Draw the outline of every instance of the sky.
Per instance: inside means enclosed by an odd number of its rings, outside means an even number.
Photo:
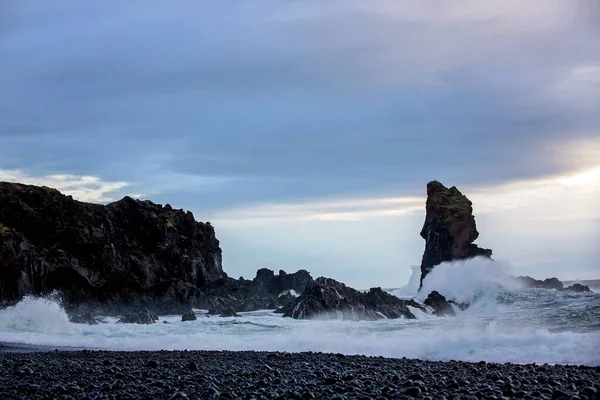
[[[413,265],[419,265],[425,245],[419,234],[424,218],[425,186],[432,178],[458,188],[472,200],[480,234],[477,244],[494,249],[494,258],[510,265],[513,274],[566,279],[600,278],[600,24],[599,1],[510,0],[317,1],[126,1],[5,0],[0,3],[0,180],[49,185],[84,201],[105,203],[130,195],[192,211],[198,220],[211,221],[222,244],[224,269],[230,276],[251,278],[262,267],[292,271],[305,267],[315,276],[327,275],[359,288],[371,286],[396,287],[407,282]]]

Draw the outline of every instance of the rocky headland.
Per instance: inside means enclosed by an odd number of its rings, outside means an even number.
[[[205,309],[213,315],[233,316],[240,312],[271,308],[291,318],[338,318],[356,320],[415,318],[413,311],[417,309],[441,316],[451,316],[468,305],[453,303],[437,292],[430,293],[423,305],[411,300],[402,300],[378,288],[358,291],[330,278],[321,277],[314,280],[306,269],[291,273],[260,268],[252,280],[230,278],[223,270],[220,243],[210,222],[197,222],[191,212],[129,197],[106,205],[79,202],[51,188],[0,182],[0,306],[13,305],[26,295],[59,294],[73,322],[94,324],[98,322],[96,315],[118,315],[121,323],[154,323],[159,315],[181,313],[184,320],[194,320],[193,308]],[[436,180],[427,184],[426,216],[421,235],[426,241],[421,267],[421,282],[434,267],[442,262],[460,260],[481,256],[491,258],[492,251],[473,244],[478,237],[471,201],[455,187],[447,188]],[[539,281],[529,277],[516,278],[523,286],[582,292],[590,290],[579,283],[566,288],[555,278]]]
[[[51,188],[0,182],[0,305],[12,305],[26,295],[44,295],[57,291],[75,320],[93,321],[91,313],[110,315],[129,314],[125,321],[142,319],[148,321],[148,313],[168,314],[188,312],[192,307],[203,308],[219,314],[226,310],[247,311],[259,309],[273,309],[284,305],[291,300],[291,293],[301,294],[312,277],[304,269],[290,275],[281,270],[278,275],[267,269],[259,270],[254,280],[232,279],[223,271],[221,247],[210,222],[197,222],[191,212],[128,197],[106,205],[79,202]]]

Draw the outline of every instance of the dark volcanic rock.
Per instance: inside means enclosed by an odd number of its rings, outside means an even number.
[[[583,292],[592,292],[588,286],[577,283],[570,286],[565,289],[567,291],[582,293]]]
[[[157,313],[166,314],[184,313],[191,308],[219,309],[218,314],[232,307],[236,311],[250,311],[260,309],[274,309],[290,302],[290,296],[280,294],[293,290],[300,294],[312,277],[304,269],[290,275],[281,270],[277,276],[271,270],[261,269],[254,280],[232,279],[222,269],[219,242],[210,223],[196,222],[192,213],[128,197],[107,205],[81,203],[50,188],[0,182],[0,306],[13,304],[28,294],[44,295],[58,290],[61,294],[64,306],[73,318],[93,310],[96,314],[123,315],[132,309],[147,308]]]
[[[204,286],[226,277],[221,264],[221,250],[213,228],[209,223],[196,222],[191,213],[128,197],[108,205],[90,204],[79,202],[53,189],[12,183],[0,183],[0,303],[11,304],[27,294],[41,294],[59,290],[68,303],[105,302],[140,304],[165,304],[168,312],[171,305],[187,302]]]
[[[402,317],[409,319],[415,318],[407,306],[422,308],[419,304],[413,301],[402,300],[384,291],[380,288],[373,288],[366,292],[361,292],[346,286],[342,283],[329,278],[320,277],[313,283],[308,285],[303,294],[283,309],[284,317],[292,317],[298,319],[323,318],[335,318],[353,320],[375,320],[385,318],[393,319]]]
[[[152,324],[158,321],[158,316],[151,311],[147,309],[141,309],[136,311],[131,311],[119,319],[116,323],[125,323],[146,324]]]
[[[515,279],[519,282],[526,288],[539,288],[544,289],[561,291],[582,292],[591,292],[588,286],[577,283],[565,288],[562,282],[556,278],[548,278],[544,280],[538,280],[528,276],[520,276]]]
[[[544,280],[537,280],[528,276],[520,276],[516,278],[524,287],[529,288],[539,288],[548,289],[563,290],[563,284],[556,278],[548,278]]]
[[[182,315],[182,322],[189,321],[193,321],[197,320],[197,318],[193,310]]]
[[[420,234],[426,242],[421,268],[421,287],[424,278],[435,266],[443,262],[471,258],[478,256],[491,258],[492,250],[480,248],[473,243],[479,236],[473,214],[471,201],[455,187],[447,188],[438,181],[428,182],[427,189],[426,218]]]
[[[225,310],[218,316],[223,317],[239,317],[241,316],[237,314],[234,309],[230,308]],[[212,314],[216,314],[218,313],[214,311],[210,313]]]
[[[277,276],[273,271],[268,269],[260,269],[252,281],[241,278],[237,280],[230,278],[222,279],[211,285],[199,299],[197,303],[199,308],[207,309],[213,314],[222,314],[229,309],[233,309],[237,312],[253,311],[260,309],[276,309],[287,304],[296,298],[288,293],[292,290],[299,294],[303,292],[307,284],[315,281],[306,270],[300,270],[295,273],[289,274],[281,270]]]
[[[455,312],[452,306],[446,299],[446,298],[436,291],[432,291],[428,296],[424,302],[425,305],[430,306],[433,310],[433,314],[439,316],[455,316]]]

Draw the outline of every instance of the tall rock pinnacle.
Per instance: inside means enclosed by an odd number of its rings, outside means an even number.
[[[437,265],[443,262],[470,258],[480,256],[491,258],[492,250],[480,248],[472,243],[478,238],[479,234],[477,230],[471,201],[454,186],[448,189],[438,181],[432,181],[427,184],[426,218],[420,234],[426,242],[421,267],[421,286],[426,275]]]

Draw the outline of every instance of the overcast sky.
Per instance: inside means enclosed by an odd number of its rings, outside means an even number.
[[[499,1],[201,1],[5,1],[0,2],[0,179],[51,185],[84,201],[107,202],[129,194],[193,211],[198,220],[213,222],[224,251],[224,268],[230,275],[252,277],[257,268],[308,269],[316,276],[327,275],[357,286],[399,286],[408,280],[412,265],[419,265],[424,245],[419,233],[424,217],[425,184],[433,178],[458,187],[473,200],[482,246],[493,248],[495,257],[510,264],[514,273],[540,277],[581,278],[600,277],[600,23],[600,1],[511,0]]]

